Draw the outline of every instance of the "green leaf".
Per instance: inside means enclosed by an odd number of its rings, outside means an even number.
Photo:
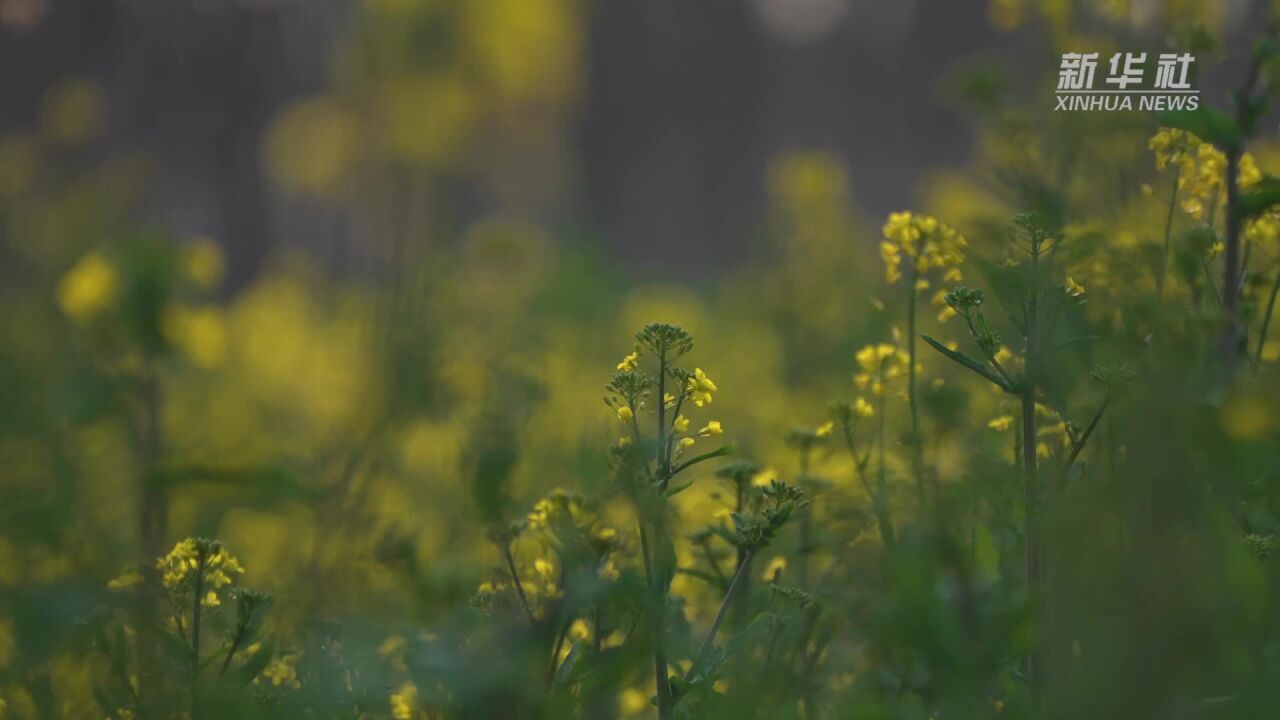
[[[963,353],[949,349],[928,335],[921,335],[922,339],[932,347],[950,359],[978,374],[1008,393],[1014,393],[1013,388],[1001,377],[992,370]]]
[[[1157,111],[1156,116],[1158,121],[1165,126],[1189,132],[1225,151],[1234,150],[1240,146],[1242,135],[1241,130],[1231,118],[1220,111],[1201,104],[1196,111]]]
[[[678,486],[671,487],[664,493],[665,497],[670,498],[675,496],[687,489],[694,483],[691,479],[690,481]]]
[[[689,467],[708,460],[729,455],[733,453],[735,449],[734,445],[730,443],[718,449],[693,457],[677,466],[670,475],[673,477]]]
[[[1266,176],[1255,186],[1240,194],[1238,210],[1241,218],[1248,219],[1262,214],[1274,206],[1280,203],[1280,179],[1272,176]]]

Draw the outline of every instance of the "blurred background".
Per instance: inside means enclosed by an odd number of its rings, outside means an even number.
[[[4,0],[0,14],[0,131],[24,133],[61,121],[97,154],[146,158],[146,212],[181,236],[213,238],[227,249],[233,287],[250,279],[275,247],[298,247],[343,269],[358,266],[372,240],[339,201],[359,192],[372,164],[390,164],[407,181],[378,194],[380,202],[429,206],[430,228],[411,242],[440,242],[454,230],[492,213],[507,213],[549,224],[594,243],[639,272],[658,272],[661,255],[679,253],[686,276],[714,272],[761,237],[767,165],[780,151],[817,149],[829,152],[847,167],[856,207],[874,218],[911,203],[920,182],[935,168],[964,165],[970,158],[974,132],[955,90],[963,73],[983,64],[1001,69],[1005,81],[1048,103],[1039,71],[1055,64],[1052,23],[1073,15],[1072,31],[1119,25],[1139,45],[1160,38],[1164,8],[1158,0],[1101,2],[1072,13],[1069,2],[1048,3],[1048,23],[1030,0],[742,0],[589,2],[585,0],[496,0],[478,3],[401,0],[200,0],[191,2]],[[1231,38],[1256,20],[1260,3],[1214,2],[1215,21]],[[58,97],[79,92],[78,100],[51,117]]]

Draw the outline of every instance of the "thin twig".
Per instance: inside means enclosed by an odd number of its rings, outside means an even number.
[[[753,552],[749,549],[744,556],[744,561],[735,574],[709,630],[694,659],[686,678],[691,677],[694,671],[698,669],[699,665],[712,646],[719,629],[726,615],[739,583],[749,567]]]
[[[531,608],[515,565],[512,553],[508,541],[501,541],[503,555],[523,609],[530,624],[536,626],[537,620]]]

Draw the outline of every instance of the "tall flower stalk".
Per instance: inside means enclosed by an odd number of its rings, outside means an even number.
[[[712,419],[695,431],[684,411],[687,406],[702,408],[712,403],[719,387],[700,367],[690,371],[676,364],[693,349],[693,338],[679,326],[654,322],[637,333],[637,349],[622,359],[607,388],[605,401],[628,430],[614,449],[614,463],[626,489],[632,496],[638,511],[638,526],[646,583],[650,594],[648,608],[654,646],[653,663],[659,719],[672,718],[674,703],[670,678],[666,638],[669,588],[676,569],[674,544],[668,529],[668,499],[688,486],[673,486],[672,481],[683,471],[699,463],[730,453],[731,445],[695,455],[690,454],[698,439],[722,435],[721,423]],[[657,408],[651,413],[653,432],[648,435],[641,423],[642,414],[648,411],[652,402]]]
[[[907,335],[907,392],[910,415],[910,433],[907,439],[911,454],[912,474],[922,515],[927,507],[927,493],[924,474],[923,443],[919,417],[917,383],[918,366],[916,348],[918,304],[916,295],[929,289],[935,280],[950,283],[958,282],[963,278],[958,266],[964,261],[965,239],[952,228],[931,217],[904,212],[890,214],[884,226],[881,253],[886,266],[886,280],[891,286],[905,277],[908,282]],[[941,318],[950,315],[943,300],[945,293],[940,290],[934,294],[933,304],[943,306]]]

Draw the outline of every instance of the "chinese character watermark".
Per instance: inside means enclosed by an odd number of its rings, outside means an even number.
[[[1107,110],[1112,111],[1153,110],[1196,110],[1199,106],[1199,91],[1192,86],[1190,77],[1195,58],[1191,53],[1160,53],[1154,59],[1154,73],[1149,73],[1148,52],[1118,52],[1110,54],[1102,82],[1095,83],[1100,56],[1095,53],[1063,53],[1059,67],[1055,111]]]

